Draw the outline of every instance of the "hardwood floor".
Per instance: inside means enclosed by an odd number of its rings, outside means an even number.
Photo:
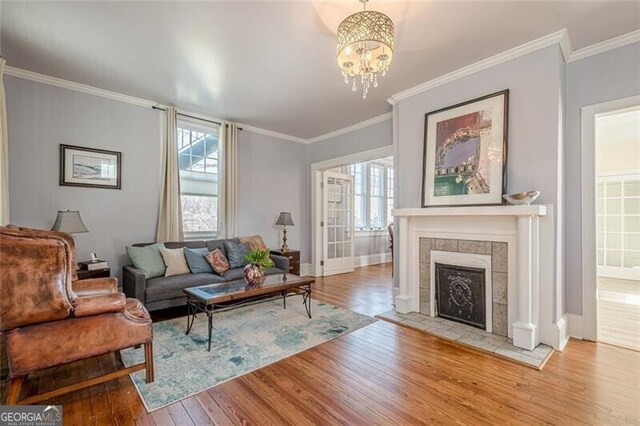
[[[65,424],[80,425],[98,424],[191,425],[214,424],[219,425],[242,424],[276,425],[285,424],[455,424],[640,424],[640,353],[603,344],[572,340],[565,352],[554,354],[541,372],[423,333],[382,321],[374,324],[208,390],[152,413],[147,413],[128,377],[62,397],[54,402],[63,404]],[[391,299],[390,268],[384,265],[361,268],[354,273],[320,279],[314,289],[315,298],[370,314],[387,310]],[[112,371],[116,364],[115,356],[109,355],[32,375],[27,386],[29,392],[40,391],[104,371]]]
[[[640,351],[640,281],[626,280],[598,277],[598,301],[597,305],[598,341]]]

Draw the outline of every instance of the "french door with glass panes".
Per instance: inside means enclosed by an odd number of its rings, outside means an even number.
[[[345,273],[354,271],[354,265],[353,198],[353,176],[334,172],[324,171],[323,176],[323,270],[323,276]]]

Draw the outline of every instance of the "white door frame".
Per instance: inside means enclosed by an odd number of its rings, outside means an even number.
[[[322,171],[324,170],[356,163],[375,160],[393,155],[393,144],[383,147],[343,156],[311,164],[311,213],[312,219],[311,234],[311,268],[310,275],[316,277],[322,276],[322,268],[321,264],[323,251],[322,230],[320,224],[322,216],[322,191],[320,191],[320,185],[322,181]]]
[[[581,126],[581,144],[582,224],[582,273],[583,295],[583,312],[582,337],[587,340],[597,341],[597,269],[595,184],[596,180],[595,159],[595,120],[597,115],[640,105],[640,95],[588,106],[582,107],[581,112],[582,117]]]

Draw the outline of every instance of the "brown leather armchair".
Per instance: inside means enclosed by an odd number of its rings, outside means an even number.
[[[152,322],[144,306],[136,299],[127,299],[124,294],[118,292],[116,278],[93,279],[77,281],[74,243],[69,234],[9,226],[0,227],[0,331],[5,335],[11,382],[9,386],[6,404],[30,404],[120,377],[138,370],[146,369],[146,382],[153,382]],[[145,346],[145,362],[79,383],[19,400],[21,387],[27,375],[39,370],[139,345]]]

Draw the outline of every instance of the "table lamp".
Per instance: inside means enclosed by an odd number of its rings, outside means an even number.
[[[80,215],[79,211],[64,210],[66,211],[58,211],[56,219],[54,224],[51,230],[71,234],[84,233],[89,232],[84,224]]]
[[[284,227],[283,230],[283,243],[281,249],[282,253],[288,251],[288,247],[286,243],[287,239],[287,235],[286,226],[295,226],[291,216],[291,212],[281,212],[277,220],[276,225],[280,225]]]

